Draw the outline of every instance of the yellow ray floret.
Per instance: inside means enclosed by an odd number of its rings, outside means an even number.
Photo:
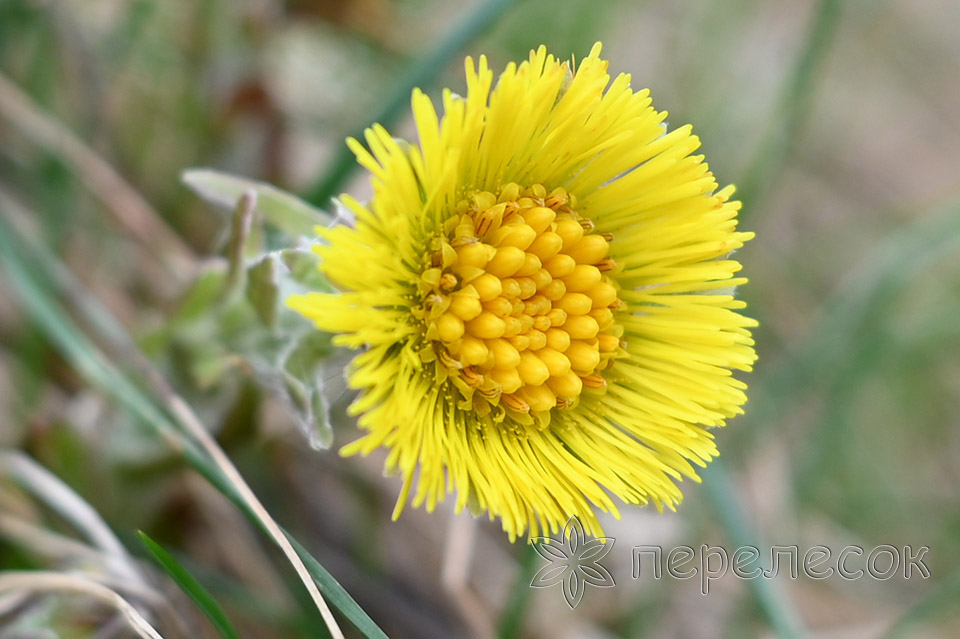
[[[510,64],[495,83],[485,58],[466,61],[467,97],[444,92],[442,119],[427,96],[416,90],[411,100],[420,145],[405,145],[377,125],[366,131],[366,146],[352,139],[349,146],[372,175],[373,199],[364,205],[344,195],[343,202],[355,215],[355,225],[320,230],[321,270],[340,292],[294,296],[288,304],[336,336],[335,342],[360,351],[351,364],[349,383],[359,393],[351,409],[367,434],[342,450],[347,455],[389,448],[386,466],[404,479],[395,517],[409,500],[430,510],[454,491],[458,511],[466,506],[500,520],[510,538],[556,533],[571,516],[578,516],[589,533],[601,535],[596,510],[618,513],[612,495],[627,503],[673,508],[682,498],[677,483],[718,454],[709,429],[742,412],[746,387],[731,371],[749,371],[755,359],[750,330],[756,323],[738,312],[745,305],[730,293],[744,281],[731,254],[753,236],[736,230],[739,202],[730,199],[734,188],[719,189],[688,126],[668,132],[646,91],[634,92],[626,74],[611,81],[598,43],[576,69],[539,49],[520,65]]]

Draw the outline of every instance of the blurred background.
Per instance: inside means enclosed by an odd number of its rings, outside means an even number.
[[[324,637],[328,632],[283,557],[243,514],[186,461],[142,400],[159,401],[134,353],[140,350],[197,413],[272,513],[352,596],[371,621],[390,637],[837,637],[960,637],[960,29],[960,4],[954,1],[562,0],[242,0],[0,0],[0,519],[0,574],[37,569],[92,576],[119,589],[169,637],[221,637],[188,597],[197,586],[177,586],[135,533],[142,529],[211,593],[242,637]],[[368,188],[342,143],[375,119],[408,136],[410,86],[464,92],[463,55],[486,53],[496,71],[542,43],[560,58],[583,57],[598,39],[614,73],[631,73],[634,88],[648,87],[672,127],[692,122],[719,183],[736,183],[744,203],[740,227],[758,234],[738,255],[751,282],[739,292],[761,325],[747,413],[716,433],[722,456],[698,484],[684,482],[685,502],[676,514],[633,508],[603,522],[615,545],[603,561],[618,582],[614,589],[589,588],[577,609],[568,609],[558,588],[530,589],[530,578],[545,563],[523,543],[510,545],[496,523],[410,509],[394,524],[389,519],[401,480],[382,476],[383,454],[344,460],[335,451],[355,437],[334,372],[343,360],[334,352],[318,382],[312,365],[331,354],[329,344],[271,305],[285,290],[272,270],[297,256],[258,257],[291,243],[290,224],[253,222],[245,295],[230,297],[230,217],[181,183],[182,170],[205,166],[275,184],[323,208],[342,190],[363,196]],[[931,575],[813,579],[807,576],[747,580],[728,574],[702,596],[699,581],[631,574],[632,547],[756,544],[767,568],[772,546],[825,547],[930,547],[923,560]],[[0,637],[131,637],[112,609],[81,595],[32,595],[0,587]],[[374,635],[338,611],[346,636]],[[96,543],[99,516],[120,543]]]

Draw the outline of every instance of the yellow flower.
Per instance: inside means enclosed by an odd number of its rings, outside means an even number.
[[[357,140],[348,140],[360,163],[372,172],[373,198],[367,205],[343,196],[357,222],[321,230],[321,270],[340,291],[291,297],[289,305],[335,336],[336,343],[361,351],[352,362],[348,382],[360,392],[351,409],[367,434],[341,451],[347,455],[388,447],[387,470],[401,473],[404,485],[393,516],[399,515],[415,482],[412,504],[432,510],[449,492],[457,492],[456,506],[499,517],[509,537],[555,533],[575,514],[592,535],[601,533],[594,509],[618,513],[611,494],[628,503],[674,507],[683,496],[675,483],[718,454],[709,429],[742,412],[745,384],[731,376],[732,369],[749,370],[755,358],[749,329],[755,322],[735,312],[745,304],[732,296],[741,266],[728,255],[753,236],[736,230],[739,202],[729,200],[734,188],[718,189],[688,125],[669,132],[645,91],[633,92],[627,74],[611,81],[598,43],[574,71],[541,48],[520,65],[509,64],[495,85],[485,58],[466,60],[467,97],[444,91],[442,120],[420,90],[411,97],[420,146],[398,142],[380,125],[365,132],[369,153]]]

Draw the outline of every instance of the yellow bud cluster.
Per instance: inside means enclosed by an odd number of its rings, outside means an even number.
[[[430,260],[421,277],[427,338],[464,399],[479,409],[500,405],[516,414],[543,413],[554,408],[568,408],[577,402],[584,388],[603,389],[606,383],[601,374],[620,350],[621,328],[616,324],[613,311],[621,306],[615,286],[606,273],[616,268],[608,253],[611,236],[594,232],[593,224],[577,215],[572,198],[561,188],[548,193],[541,184],[524,189],[515,184],[505,184],[496,195],[487,191],[475,194],[447,221],[431,248]]]

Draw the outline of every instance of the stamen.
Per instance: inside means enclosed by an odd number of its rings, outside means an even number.
[[[440,280],[440,288],[442,291],[449,292],[454,290],[457,286],[459,282],[456,276],[452,273],[444,273]]]
[[[616,262],[611,258],[604,258],[595,264],[598,269],[602,272],[608,272],[614,270],[616,267]]]

